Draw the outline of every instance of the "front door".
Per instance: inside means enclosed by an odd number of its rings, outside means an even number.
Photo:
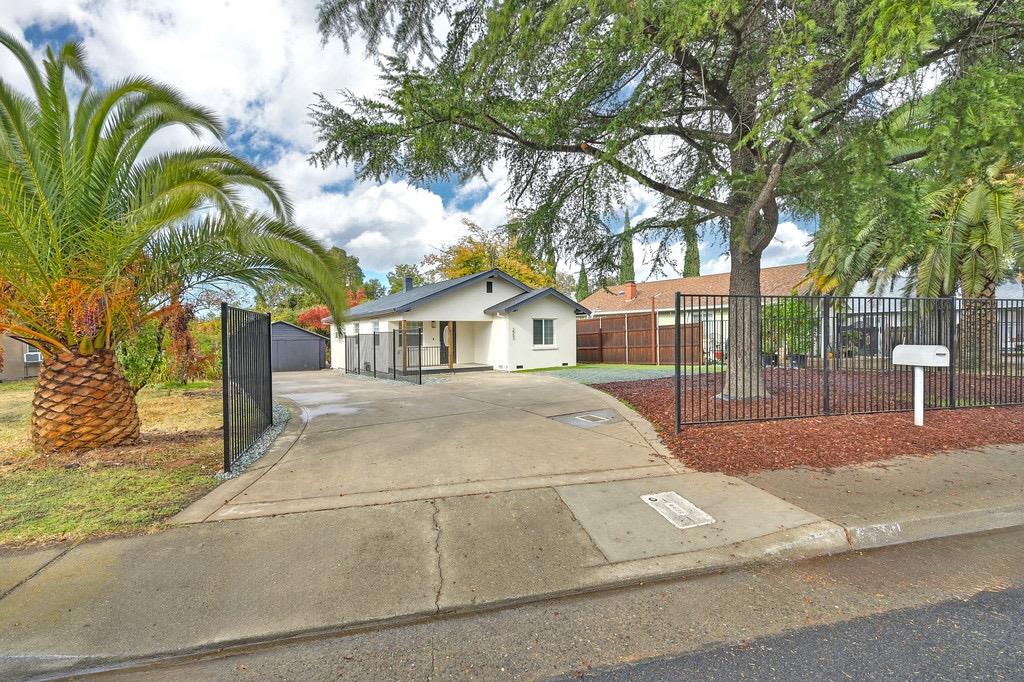
[[[441,321],[439,326],[440,348],[440,365],[451,365],[455,357],[455,322]]]

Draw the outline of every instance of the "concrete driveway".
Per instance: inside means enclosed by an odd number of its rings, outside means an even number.
[[[274,376],[276,396],[291,405],[294,416],[285,437],[293,436],[289,447],[275,462],[261,463],[245,477],[245,486],[223,486],[215,495],[224,503],[205,520],[219,520],[585,483],[592,483],[670,475],[682,471],[680,464],[662,454],[650,425],[608,395],[577,383],[544,376],[483,372],[458,374],[442,382],[418,385],[371,380],[334,371],[281,373]]]

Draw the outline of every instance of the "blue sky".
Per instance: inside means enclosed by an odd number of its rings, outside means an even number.
[[[315,131],[308,123],[307,109],[319,91],[333,98],[341,88],[369,96],[379,88],[378,71],[356,40],[348,53],[338,41],[322,45],[315,28],[315,0],[37,0],[0,3],[0,24],[28,40],[40,55],[46,44],[73,38],[83,41],[91,67],[103,83],[131,74],[144,74],[172,84],[194,100],[218,112],[228,123],[230,148],[268,168],[282,181],[296,205],[296,219],[327,242],[341,246],[359,258],[367,275],[379,277],[398,262],[417,262],[426,254],[464,234],[463,218],[491,228],[505,222],[507,180],[504,169],[497,168],[487,177],[460,184],[453,180],[416,188],[398,177],[382,183],[355,181],[351,167],[313,168],[306,159],[316,146]],[[799,262],[805,254],[809,229],[786,222],[765,255],[765,265]],[[703,272],[719,272],[729,268],[721,241],[712,237],[701,245]],[[197,142],[186,131],[167,131],[156,140],[150,153]],[[0,57],[0,76],[20,88],[26,86],[13,59]],[[629,209],[642,218],[652,198],[638,190]],[[646,246],[637,243],[638,275],[645,276]],[[576,263],[562,263],[562,270],[577,271]]]

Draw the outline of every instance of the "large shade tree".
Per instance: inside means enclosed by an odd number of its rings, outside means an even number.
[[[354,162],[360,177],[382,178],[400,172],[415,182],[481,174],[496,164],[507,166],[520,236],[555,244],[560,251],[593,263],[600,279],[618,247],[608,241],[607,219],[619,213],[633,187],[642,186],[661,199],[655,215],[633,226],[666,253],[681,240],[696,257],[695,225],[719,227],[728,245],[732,267],[731,294],[758,296],[761,255],[775,236],[780,216],[808,190],[801,179],[843,146],[848,131],[920,96],[930,83],[974,78],[973,64],[985,54],[1015,65],[1020,60],[1021,0],[797,0],[790,2],[699,0],[559,0],[494,3],[490,0],[415,0],[395,4],[364,0],[324,0],[320,5],[320,29],[324,38],[364,35],[371,51],[382,55],[385,88],[378,98],[348,96],[339,104],[324,96],[313,113],[324,143],[316,157],[320,163]],[[731,310],[725,397],[746,398],[764,396],[759,359],[760,306]]]
[[[35,345],[45,358],[33,402],[33,443],[42,451],[75,450],[130,443],[139,437],[139,421],[134,392],[122,373],[113,350],[147,321],[167,314],[188,290],[230,281],[256,287],[278,279],[317,291],[336,314],[344,311],[336,264],[313,237],[290,222],[290,206],[278,182],[221,146],[197,146],[147,156],[144,148],[157,132],[176,125],[221,139],[225,129],[212,112],[190,103],[174,89],[144,77],[131,77],[101,88],[92,83],[81,46],[72,42],[48,51],[39,65],[24,45],[12,35],[0,31],[0,44],[19,61],[31,89],[21,93],[7,80],[0,80],[0,330]],[[242,200],[246,191],[256,191],[271,209],[266,213],[253,210]]]

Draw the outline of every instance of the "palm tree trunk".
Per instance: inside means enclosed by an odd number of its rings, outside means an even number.
[[[961,320],[960,364],[964,370],[972,372],[995,371],[998,351],[997,328],[997,314],[995,298],[996,285],[994,281],[988,281],[982,289],[977,298],[965,299]]]
[[[33,445],[41,452],[67,452],[130,444],[138,441],[140,425],[134,391],[123,375],[115,356],[111,351],[103,350],[87,356],[69,352],[47,358],[41,369],[33,401],[32,430]]]

